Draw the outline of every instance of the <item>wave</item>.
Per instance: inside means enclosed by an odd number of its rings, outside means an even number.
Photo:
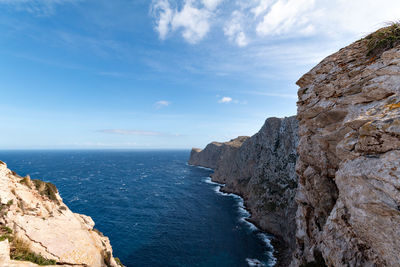
[[[274,256],[273,253],[273,247],[271,243],[271,237],[268,235],[264,233],[258,233],[258,235],[257,235],[265,244],[269,249],[269,250],[267,253],[268,257],[269,255],[269,259],[268,263],[270,266],[274,266],[276,264],[277,260]]]
[[[209,184],[221,186],[225,186],[225,184],[223,184],[212,181],[211,177],[205,177],[204,181],[203,179],[204,182]]]
[[[246,258],[247,263],[249,267],[262,267],[266,266],[266,265],[257,259],[254,259]]]
[[[219,195],[232,197],[238,200],[237,204],[238,206],[238,210],[240,215],[239,222],[246,224],[252,232],[258,232],[257,235],[264,243],[268,250],[267,253],[269,259],[268,262],[268,266],[274,266],[278,260],[273,256],[273,247],[271,243],[271,238],[268,234],[264,233],[256,226],[248,220],[251,216],[250,212],[246,208],[244,204],[244,199],[240,196],[233,193],[226,193],[221,191],[221,187],[225,186],[225,184],[216,183],[212,181],[210,177],[206,177],[203,181],[208,184],[215,185],[214,190]],[[252,259],[248,258],[249,259],[245,259],[250,267],[255,266],[267,266],[260,261],[256,259]]]
[[[211,171],[215,171],[213,169],[201,166],[194,165],[187,163],[186,162],[186,166],[196,167],[202,169],[208,170]]]

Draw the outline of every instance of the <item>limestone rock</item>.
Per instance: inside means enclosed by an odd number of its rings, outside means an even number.
[[[299,144],[298,150],[299,158],[296,168],[299,178],[299,185],[297,195],[298,209],[296,218],[297,226],[297,250],[292,265],[297,266],[311,262],[335,266],[400,266],[400,189],[400,48],[393,48],[374,58],[367,58],[366,40],[360,40],[325,59],[297,82],[300,87],[298,94]]]
[[[244,136],[240,136],[234,139],[233,139],[228,142],[213,142],[207,145],[204,150],[197,148],[193,148],[188,163],[192,165],[200,166],[213,169],[217,168],[219,160],[222,155],[228,155],[227,151],[240,147],[244,141],[250,137]]]
[[[13,236],[29,244],[30,250],[37,254],[41,254],[44,258],[56,261],[58,265],[75,266],[110,266],[114,267],[118,266],[112,255],[112,249],[108,238],[101,235],[93,229],[94,223],[90,217],[74,213],[64,204],[54,185],[36,180],[32,180],[28,177],[23,178],[8,169],[5,163],[0,162],[0,200],[2,208],[0,212],[1,226],[11,228]],[[0,243],[0,266],[38,266],[29,262],[11,261],[9,257],[9,250],[8,239]]]

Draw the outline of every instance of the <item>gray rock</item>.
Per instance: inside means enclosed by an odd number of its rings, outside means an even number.
[[[299,183],[297,196],[298,208],[296,220],[297,224],[297,250],[291,266],[298,266],[306,263],[319,262],[328,266],[400,266],[400,186],[399,181],[400,153],[400,48],[394,48],[375,58],[368,58],[366,40],[360,40],[325,59],[298,81],[299,89],[298,113],[300,138],[298,150],[299,156],[296,169],[299,176]]]
[[[191,155],[190,164],[213,168],[214,172],[212,176],[213,181],[226,184],[221,190],[241,195],[244,199],[246,206],[251,213],[251,221],[263,230],[274,235],[276,239],[275,246],[279,246],[278,255],[279,264],[283,266],[287,265],[295,246],[295,215],[297,208],[294,198],[297,185],[297,177],[295,172],[297,139],[297,121],[295,117],[283,118],[268,118],[259,132],[250,138],[240,137],[225,143],[211,143],[203,150],[193,149]]]

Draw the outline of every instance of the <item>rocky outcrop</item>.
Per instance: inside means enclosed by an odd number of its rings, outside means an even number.
[[[268,119],[259,133],[244,141],[242,145],[222,150],[220,145],[209,145],[204,151],[196,150],[192,152],[192,163],[215,169],[213,180],[227,184],[223,190],[243,195],[252,214],[252,218],[262,229],[274,234],[287,244],[284,258],[289,259],[290,253],[295,248],[290,266],[400,266],[400,175],[400,24],[396,24],[382,29],[326,58],[296,83],[300,86],[298,93],[298,140],[296,119]],[[298,184],[294,170],[296,156],[295,147],[298,142],[296,165]],[[296,228],[293,223],[297,203],[296,218]],[[280,261],[284,267],[286,262]]]
[[[17,261],[10,258],[30,260],[34,259],[38,262],[42,261],[59,266],[110,266],[114,267],[118,266],[112,255],[112,250],[109,239],[93,228],[95,224],[90,217],[72,212],[63,202],[54,185],[37,180],[32,180],[28,177],[22,178],[7,168],[6,163],[0,162],[0,266],[39,266],[26,261]]]
[[[246,141],[250,137],[244,136],[240,136],[234,139],[233,139],[228,142],[213,142],[207,145],[204,150],[197,148],[193,148],[188,163],[192,165],[200,166],[208,168],[216,169],[222,156],[229,156]]]
[[[294,198],[297,185],[297,178],[295,173],[297,137],[297,121],[295,117],[283,118],[268,118],[259,132],[250,138],[240,137],[225,143],[211,143],[203,150],[193,149],[188,163],[214,169],[212,176],[213,181],[226,184],[221,190],[241,195],[244,199],[246,207],[251,211],[251,220],[263,230],[273,234],[276,238],[279,254],[278,259],[282,266],[286,266],[291,257],[291,253],[294,249],[295,241],[295,215],[297,207]]]
[[[298,247],[292,266],[310,263],[331,266],[400,266],[400,182],[400,47],[394,48],[368,58],[368,38],[354,43],[325,59],[297,82],[300,87],[298,94],[299,144],[298,150],[299,158],[296,169],[299,177],[299,184],[297,196],[298,208],[296,219],[297,225],[296,235]]]

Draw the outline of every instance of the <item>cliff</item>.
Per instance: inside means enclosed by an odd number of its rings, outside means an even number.
[[[298,192],[296,198],[299,205],[296,218],[297,224],[297,251],[293,262],[293,266],[311,262],[333,266],[400,266],[400,181],[400,49],[398,45],[400,26],[395,25],[382,29],[328,57],[301,78],[297,83],[301,87],[298,92],[299,145],[298,149],[299,157],[296,168],[299,178]]]
[[[263,230],[273,234],[276,238],[274,244],[278,246],[281,254],[277,255],[282,266],[287,265],[295,246],[295,215],[297,207],[294,200],[297,183],[297,178],[295,172],[297,137],[297,121],[295,117],[283,118],[268,118],[259,132],[250,138],[240,137],[225,143],[211,143],[203,150],[193,149],[189,160],[190,164],[213,168],[212,180],[224,184],[223,192],[231,192],[240,195],[244,198],[246,207],[251,211],[251,221]]]
[[[219,164],[220,158],[224,155],[229,156],[236,151],[236,149],[240,147],[249,137],[245,136],[240,136],[234,139],[233,139],[228,142],[213,142],[207,145],[204,150],[197,148],[193,148],[188,163],[192,165],[200,166],[208,168],[216,169]]]
[[[41,265],[74,266],[99,266],[115,267],[119,266],[112,255],[112,250],[109,239],[93,228],[95,223],[90,217],[72,212],[63,202],[55,186],[50,183],[46,183],[39,180],[31,180],[28,176],[24,178],[19,176],[7,168],[6,164],[0,161],[0,266],[6,266],[31,267]]]
[[[258,134],[228,149],[221,149],[226,143],[212,143],[202,151],[197,149],[192,151],[191,164],[214,168],[213,180],[227,184],[222,190],[243,195],[252,214],[252,220],[264,230],[273,234],[286,245],[277,248],[281,251],[279,265],[287,266],[306,266],[400,266],[400,170],[400,24],[392,24],[344,48],[325,59],[299,80],[297,125],[296,118],[268,119]],[[296,163],[296,144],[298,158]]]

